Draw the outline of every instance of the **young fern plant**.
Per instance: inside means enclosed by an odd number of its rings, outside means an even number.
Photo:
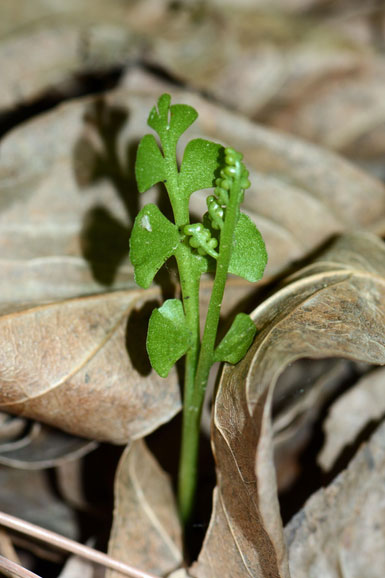
[[[267,261],[267,255],[262,236],[248,216],[239,211],[245,189],[249,188],[248,172],[242,162],[242,155],[231,148],[224,148],[219,144],[198,138],[190,141],[185,148],[182,162],[179,167],[176,156],[176,146],[180,137],[196,119],[198,114],[190,105],[172,104],[170,95],[164,93],[149,114],[148,125],[159,135],[160,147],[152,133],[143,137],[138,147],[135,170],[139,192],[143,192],[158,183],[165,184],[174,216],[174,223],[165,217],[156,205],[148,204],[137,214],[130,240],[130,255],[138,285],[148,288],[158,270],[173,255],[176,260],[180,281],[181,299],[167,299],[161,307],[153,310],[148,326],[147,349],[151,365],[160,376],[166,377],[172,367],[181,357],[185,355],[184,394],[182,436],[178,488],[178,501],[181,519],[187,525],[192,513],[196,490],[200,426],[202,407],[210,370],[213,363],[225,361],[234,364],[241,360],[252,343],[256,330],[254,324],[248,315],[241,313],[236,316],[229,330],[220,343],[216,342],[221,305],[228,273],[240,276],[251,282],[261,280]],[[207,197],[207,211],[201,223],[190,223],[189,200],[193,192],[215,186],[214,194]],[[199,289],[201,275],[206,272],[214,272],[214,280],[202,338],[200,330]]]

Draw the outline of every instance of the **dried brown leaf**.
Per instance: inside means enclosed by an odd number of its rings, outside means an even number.
[[[81,257],[54,256],[40,257],[41,249],[36,247],[36,258],[24,259],[13,258],[0,260],[0,266],[3,273],[0,282],[0,313],[18,310],[32,304],[62,300],[81,295],[88,295],[101,292],[103,285],[95,279],[89,264]],[[120,267],[113,288],[118,289],[125,289],[136,288],[133,278],[132,270],[126,265]],[[51,207],[51,214],[45,215],[55,223],[55,207]],[[35,234],[38,238],[38,225],[36,225]],[[81,226],[81,219],[79,214],[79,229]],[[16,235],[24,236],[20,230]],[[8,239],[12,238],[13,234],[9,233]],[[28,239],[19,240],[28,243]]]
[[[42,470],[30,471],[24,471],[0,465],[0,510],[9,514],[20,517],[24,520],[44,527],[72,539],[79,539],[79,527],[76,512],[56,496],[46,472]]]
[[[307,578],[311,576],[321,576],[325,578],[382,578],[385,566],[385,423],[383,423],[374,434],[368,443],[363,446],[345,470],[326,488],[322,488],[311,497],[285,528],[285,536],[287,543],[291,575],[297,578]]]
[[[144,364],[145,351],[135,351],[131,359],[126,348],[134,339],[139,347],[140,340],[139,326],[128,322],[136,307],[141,308],[143,304],[141,291],[127,291],[69,300],[2,316],[0,320],[0,337],[3,341],[0,350],[0,405],[2,409],[48,423],[80,436],[120,443],[143,436],[171,418],[180,408],[180,395],[175,371],[165,380],[161,379]],[[151,293],[154,299],[159,293],[154,289]]]
[[[276,10],[270,11],[265,3],[253,3],[237,6],[212,3],[199,11],[193,3],[186,3],[178,14],[163,13],[162,23],[153,31],[149,43],[151,47],[146,57],[195,87],[213,96],[219,101],[269,126],[285,130],[362,160],[368,158],[382,159],[385,149],[384,94],[384,64],[382,55],[384,46],[384,8],[377,2],[352,8],[350,2],[345,6],[336,7],[335,1],[310,17],[291,12],[288,2],[274,3]]]
[[[269,126],[290,132],[356,159],[374,159],[384,155],[385,147],[385,92],[384,88],[385,68],[383,60],[379,58],[377,60],[372,57],[372,61],[367,63],[359,70],[343,79],[331,79],[321,88],[297,99],[293,99],[274,111],[267,119]]]
[[[4,444],[0,444],[0,464],[23,469],[38,469],[55,467],[66,463],[66,462],[79,459],[96,448],[98,444],[96,442],[83,439],[66,433],[55,428],[51,428],[39,423],[35,422],[25,429],[27,429],[22,437]]]
[[[160,467],[141,439],[126,448],[121,458],[116,475],[115,486],[115,504],[113,524],[108,551],[109,555],[119,560],[130,564],[156,575],[162,575],[177,568],[182,562],[182,549],[181,528],[171,485],[169,478]],[[120,574],[110,569],[107,573],[107,578],[120,578]]]
[[[221,576],[289,577],[289,572],[278,502],[272,447],[271,403],[276,380],[286,366],[300,358],[344,357],[378,364],[385,363],[384,321],[385,317],[385,251],[383,243],[376,237],[358,234],[343,237],[317,262],[302,271],[285,286],[256,309],[253,315],[258,331],[255,341],[245,358],[236,366],[225,366],[216,397],[213,422],[213,444],[217,467],[218,484],[215,494],[212,518],[198,562],[192,568],[192,575],[198,578]]]
[[[77,89],[76,76],[83,72],[93,70],[97,72],[121,65],[137,55],[140,45],[140,41],[130,28],[131,13],[128,6],[116,0],[109,1],[108,10],[104,0],[96,0],[77,2],[67,2],[65,11],[54,1],[35,0],[33,10],[28,0],[4,0],[1,4],[0,31],[1,35],[0,66],[3,72],[3,80],[0,90],[0,109],[7,110],[34,99],[42,93],[53,90],[60,94],[65,94],[70,90]]]
[[[59,95],[79,90],[75,75],[112,69],[141,58],[183,80],[196,89],[203,90],[221,102],[269,125],[277,126],[360,158],[370,155],[382,156],[384,151],[383,70],[381,51],[383,47],[383,8],[374,2],[364,8],[338,5],[334,2],[311,15],[306,11],[319,3],[311,1],[274,2],[275,11],[270,10],[270,2],[242,2],[242,6],[229,2],[180,2],[177,6],[164,0],[144,0],[123,5],[119,0],[111,0],[107,5],[101,0],[84,0],[80,3],[68,3],[65,12],[59,10],[56,2],[36,0],[32,12],[26,0],[5,0],[1,6],[0,68],[3,72],[3,80],[0,90],[0,109],[6,110],[54,89]]]
[[[329,410],[328,415],[324,423],[325,441],[317,460],[321,467],[326,471],[330,470],[341,452],[348,446],[352,444],[357,437],[367,426],[380,420],[385,414],[385,370],[381,368],[371,372],[356,383],[353,388],[337,399]]]

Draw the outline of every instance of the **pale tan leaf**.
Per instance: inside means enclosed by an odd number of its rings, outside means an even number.
[[[330,470],[341,452],[354,441],[357,437],[368,425],[381,419],[385,414],[385,369],[377,369],[361,379],[348,391],[337,399],[329,410],[328,415],[324,423],[325,441],[317,460],[321,467],[326,471]]]
[[[20,308],[25,308],[26,305],[67,299],[76,296],[100,293],[103,287],[94,277],[87,261],[80,257],[61,256],[41,258],[0,260],[2,275],[0,279],[0,313],[14,311]],[[126,265],[120,267],[117,277],[114,283],[114,289],[124,289],[137,288],[134,282],[132,269]],[[36,235],[38,235],[38,226],[36,226]]]
[[[296,134],[304,138],[345,154],[356,159],[376,158],[385,152],[385,93],[384,89],[385,69],[383,60],[374,58],[353,75],[344,79],[331,79],[322,88],[311,94],[288,103],[280,109],[276,110],[267,120],[268,124],[273,127]]]
[[[368,443],[362,447],[346,469],[325,489],[321,489],[312,496],[285,528],[285,536],[287,543],[291,575],[297,578],[307,578],[314,576],[325,578],[383,578],[385,564],[385,423],[383,423],[374,434]]]
[[[1,34],[0,67],[3,73],[0,91],[0,109],[7,110],[34,99],[42,93],[54,90],[61,94],[77,88],[76,76],[88,70],[102,71],[109,67],[117,67],[139,53],[140,41],[129,27],[131,16],[126,4],[113,0],[107,6],[103,0],[96,0],[75,2],[71,0],[66,2],[65,9],[54,0],[35,0],[32,8],[29,0],[4,0],[1,4],[0,30]]]
[[[300,358],[314,358],[343,357],[379,364],[385,364],[384,322],[385,318],[385,251],[383,243],[374,236],[357,234],[343,237],[317,262],[305,269],[254,311],[253,316],[258,331],[255,341],[245,358],[237,366],[225,366],[219,386],[214,407],[213,444],[216,462],[218,484],[214,500],[214,511],[200,556],[191,573],[198,578],[223,576],[224,567],[234,577],[249,575],[256,577],[289,577],[289,572],[278,503],[272,449],[271,403],[276,380],[286,366]]]
[[[165,380],[156,375],[145,362],[145,347],[130,358],[127,346],[135,340],[137,345],[141,342],[138,323],[129,323],[130,316],[135,314],[135,307],[140,309],[143,304],[141,291],[126,291],[75,299],[30,309],[1,317],[0,322],[2,344],[0,350],[0,381],[1,385],[0,404],[2,409],[40,420],[80,436],[120,443],[145,435],[172,417],[180,408],[180,396],[175,372],[171,372],[169,378]],[[154,289],[151,296],[156,300],[158,291]]]
[[[23,438],[23,434],[25,435],[28,422],[25,418],[11,416],[5,413],[0,413],[0,447],[4,444],[11,443],[17,439]]]
[[[184,568],[182,568],[173,572],[166,577],[169,578],[189,578],[189,574],[187,572]]]
[[[77,577],[88,578],[96,578],[96,574],[97,568],[93,563],[88,560],[83,559],[75,556],[71,556],[66,562],[63,568],[57,578],[73,578]],[[100,572],[100,578],[104,575],[104,570],[102,570],[103,574]]]
[[[183,561],[182,549],[181,528],[176,508],[175,500],[169,478],[160,467],[141,439],[127,447],[121,458],[116,475],[115,486],[115,503],[113,523],[108,552],[112,557],[157,575],[162,575],[178,567]],[[121,578],[117,572],[109,570],[106,578]]]
[[[10,536],[2,527],[0,530],[0,551],[1,555],[10,560],[16,563],[20,564],[20,560],[15,549]]]

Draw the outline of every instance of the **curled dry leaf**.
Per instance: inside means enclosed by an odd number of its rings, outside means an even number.
[[[245,358],[236,366],[225,366],[218,389],[214,408],[213,427],[213,445],[217,467],[218,484],[215,492],[212,518],[198,562],[192,567],[191,574],[197,578],[213,578],[225,575],[241,578],[248,575],[260,578],[274,577],[288,578],[289,572],[278,502],[272,447],[271,405],[274,388],[279,375],[287,365],[300,358],[344,357],[378,364],[385,364],[385,342],[383,329],[385,316],[385,251],[383,243],[376,237],[358,234],[343,237],[317,262],[303,270],[284,287],[255,310],[253,315],[258,331],[255,341]]]
[[[40,423],[35,422],[33,423],[28,423],[26,429],[22,437],[4,444],[0,444],[0,464],[22,469],[38,469],[55,467],[64,464],[69,461],[77,460],[96,448],[98,444],[94,441],[91,441],[68,434],[55,428],[51,428]]]
[[[67,560],[57,578],[73,578],[77,577],[86,578],[105,578],[106,568],[99,564],[96,564],[89,560],[72,554]],[[86,545],[90,547],[94,547],[94,540],[91,539],[87,541]]]
[[[108,552],[112,557],[141,569],[157,575],[163,575],[177,568],[183,562],[181,529],[170,479],[160,467],[141,439],[126,448],[121,458],[115,480],[115,503],[113,523]],[[108,570],[106,578],[121,578],[118,572]]]
[[[371,372],[356,383],[354,387],[341,396],[337,400],[331,407],[324,423],[325,441],[317,460],[321,467],[326,471],[330,470],[341,452],[348,446],[352,444],[357,437],[367,426],[376,422],[385,416],[385,369],[381,368]]]
[[[321,489],[313,495],[285,528],[285,536],[287,543],[291,576],[298,578],[307,578],[314,576],[325,578],[383,578],[385,563],[385,423],[381,424],[367,444],[362,447],[346,469],[326,488]]]
[[[180,408],[180,396],[175,372],[171,373],[169,379],[163,380],[150,370],[143,359],[146,350],[136,351],[131,358],[127,350],[135,340],[137,345],[140,341],[138,323],[131,323],[130,317],[135,316],[135,309],[143,306],[141,291],[126,291],[81,298],[29,309],[0,317],[0,334],[2,341],[0,349],[0,407],[4,410],[37,419],[80,436],[120,443],[143,436],[171,418]],[[158,296],[158,290],[152,289],[152,295],[155,300]]]

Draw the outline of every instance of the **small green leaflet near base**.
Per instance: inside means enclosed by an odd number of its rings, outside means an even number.
[[[161,307],[153,311],[150,318],[147,337],[147,350],[150,360],[152,366],[161,377],[166,377],[172,367],[187,351],[191,345],[191,334],[187,325],[183,308],[182,301],[175,299],[170,299],[165,301]]]
[[[250,218],[241,212],[234,233],[234,241],[229,268],[229,272],[239,276],[251,282],[256,282],[262,278],[267,262],[267,251],[261,234]]]
[[[228,332],[214,351],[214,360],[218,362],[225,361],[232,364],[238,363],[245,355],[253,341],[256,332],[256,328],[250,317],[244,313],[240,313],[235,318]]]
[[[173,255],[181,240],[177,227],[168,220],[154,204],[148,204],[137,215],[131,235],[130,240],[130,257],[134,268],[136,284],[144,288],[148,288],[157,272],[167,259]]]

